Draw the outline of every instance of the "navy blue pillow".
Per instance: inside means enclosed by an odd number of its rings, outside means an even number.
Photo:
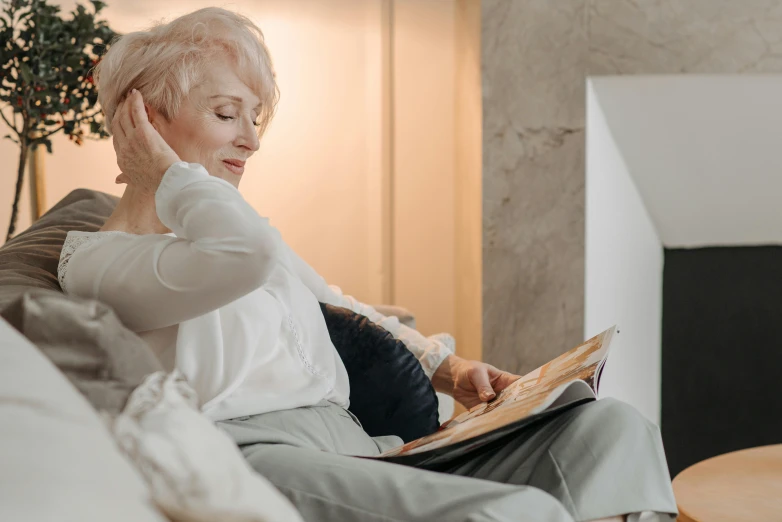
[[[396,340],[391,334],[365,317],[343,308],[321,303],[321,307],[330,336],[347,370],[350,382],[350,411],[358,418],[366,432],[371,436],[396,435],[408,442],[435,432],[439,428],[438,413],[438,400],[434,389],[419,362],[401,341]]]

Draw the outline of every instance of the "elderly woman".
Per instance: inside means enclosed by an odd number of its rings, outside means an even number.
[[[259,148],[259,138],[272,116],[278,95],[271,62],[260,30],[248,19],[223,9],[207,8],[141,32],[127,34],[113,45],[96,70],[99,93],[121,172],[116,182],[128,185],[116,209],[98,233],[70,232],[63,249],[59,274],[64,291],[110,304],[124,323],[146,340],[166,367],[182,371],[201,398],[203,414],[219,424],[237,441],[250,464],[278,487],[309,521],[488,521],[669,520],[676,510],[658,429],[627,405],[608,399],[583,405],[529,428],[498,445],[482,449],[437,472],[358,458],[377,454],[402,441],[394,436],[370,438],[348,411],[350,389],[345,367],[331,342],[318,301],[352,309],[384,327],[414,353],[437,390],[452,394],[468,407],[489,399],[518,377],[483,363],[461,359],[436,340],[428,339],[331,287],[284,243],[278,232],[245,201],[237,189],[247,162]]]

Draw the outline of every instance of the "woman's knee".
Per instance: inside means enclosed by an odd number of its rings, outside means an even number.
[[[659,428],[631,405],[613,398],[606,398],[586,404],[580,408],[572,423],[572,428],[577,432],[576,438],[608,442],[630,438],[639,442],[645,439],[655,441],[660,438]]]
[[[630,404],[609,397],[598,400],[593,403],[588,415],[595,426],[612,426],[618,429],[625,429],[630,430],[639,428],[648,429],[652,427],[656,428],[656,425],[647,419],[643,414]]]

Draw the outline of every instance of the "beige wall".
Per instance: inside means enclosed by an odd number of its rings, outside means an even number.
[[[454,331],[454,246],[455,90],[455,52],[453,44],[443,46],[442,42],[455,42],[455,3],[448,1],[396,0],[394,4],[393,19],[393,169],[394,277],[393,300],[415,310],[420,330],[429,333]]]
[[[14,195],[16,188],[17,170],[19,159],[19,148],[13,143],[6,139],[1,139],[0,145],[0,244],[4,243],[7,234]],[[23,185],[16,228],[17,233],[31,225],[29,190],[29,185],[25,174],[25,181]],[[9,133],[4,122],[0,121],[3,127],[2,135]]]
[[[455,332],[459,354],[468,358],[482,360],[482,153],[482,135],[481,131],[482,111],[481,88],[481,6],[478,0],[458,0],[456,8],[456,40],[455,153],[455,297]]]
[[[456,320],[456,188],[457,140],[480,139],[469,132],[457,138],[458,121],[470,121],[478,127],[475,82],[470,85],[472,97],[468,118],[458,113],[457,82],[457,55],[466,44],[457,37],[457,0],[266,0],[262,3],[245,0],[228,5],[249,16],[264,30],[276,67],[282,96],[276,117],[263,140],[260,151],[248,165],[240,189],[250,203],[280,229],[287,242],[331,282],[368,303],[393,302],[410,308],[417,316],[423,333],[454,332]],[[110,141],[87,142],[80,148],[58,135],[54,141],[54,154],[46,160],[47,201],[50,206],[76,187],[88,187],[120,195],[123,189],[112,182],[118,171]],[[206,1],[168,2],[115,0],[105,12],[113,28],[123,33],[147,26],[149,20],[175,16],[212,3]],[[0,166],[0,227],[7,218],[16,164],[14,146],[0,141],[0,155],[13,158]],[[475,164],[476,148],[466,148],[473,159],[472,192],[481,167]],[[472,44],[471,67],[476,67],[477,41]],[[30,224],[25,212],[19,230]],[[474,299],[475,290],[461,296]],[[66,9],[74,3],[60,2]]]
[[[481,359],[481,114],[480,81],[480,1],[396,0],[393,5],[393,186],[393,300],[415,310],[420,328],[424,333],[449,332],[455,336],[459,355]]]
[[[286,240],[328,280],[363,299],[374,303],[382,298],[373,282],[382,271],[382,267],[370,265],[370,235],[379,233],[377,220],[370,219],[370,209],[379,203],[369,198],[369,183],[381,172],[377,149],[381,124],[380,97],[370,88],[378,85],[380,2],[341,0],[324,3],[317,0],[237,2],[235,7],[257,21],[264,31],[275,62],[282,95],[277,115],[262,143],[261,149],[249,164],[240,187],[247,200],[281,230]],[[47,199],[51,205],[76,187],[88,187],[120,195],[122,189],[112,183],[118,171],[110,141],[90,142],[79,148],[58,135],[54,141],[54,153],[46,163]],[[145,26],[150,19],[176,15],[211,2],[146,2],[137,10],[138,2],[113,1],[106,15],[112,26],[123,32]],[[7,220],[6,209],[15,165],[2,164],[2,218]],[[5,141],[3,151],[14,151],[12,143]]]

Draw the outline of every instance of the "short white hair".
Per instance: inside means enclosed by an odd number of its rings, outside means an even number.
[[[118,105],[133,88],[140,91],[146,103],[157,110],[169,121],[177,115],[183,100],[202,79],[203,71],[207,65],[228,59],[232,61],[238,75],[261,100],[261,112],[258,119],[260,135],[272,120],[279,95],[271,60],[261,29],[245,16],[220,8],[209,7],[192,12],[167,23],[159,22],[148,30],[133,32],[117,38],[95,68],[94,76],[98,92],[98,99],[104,113],[106,131],[110,132],[112,119]]]

